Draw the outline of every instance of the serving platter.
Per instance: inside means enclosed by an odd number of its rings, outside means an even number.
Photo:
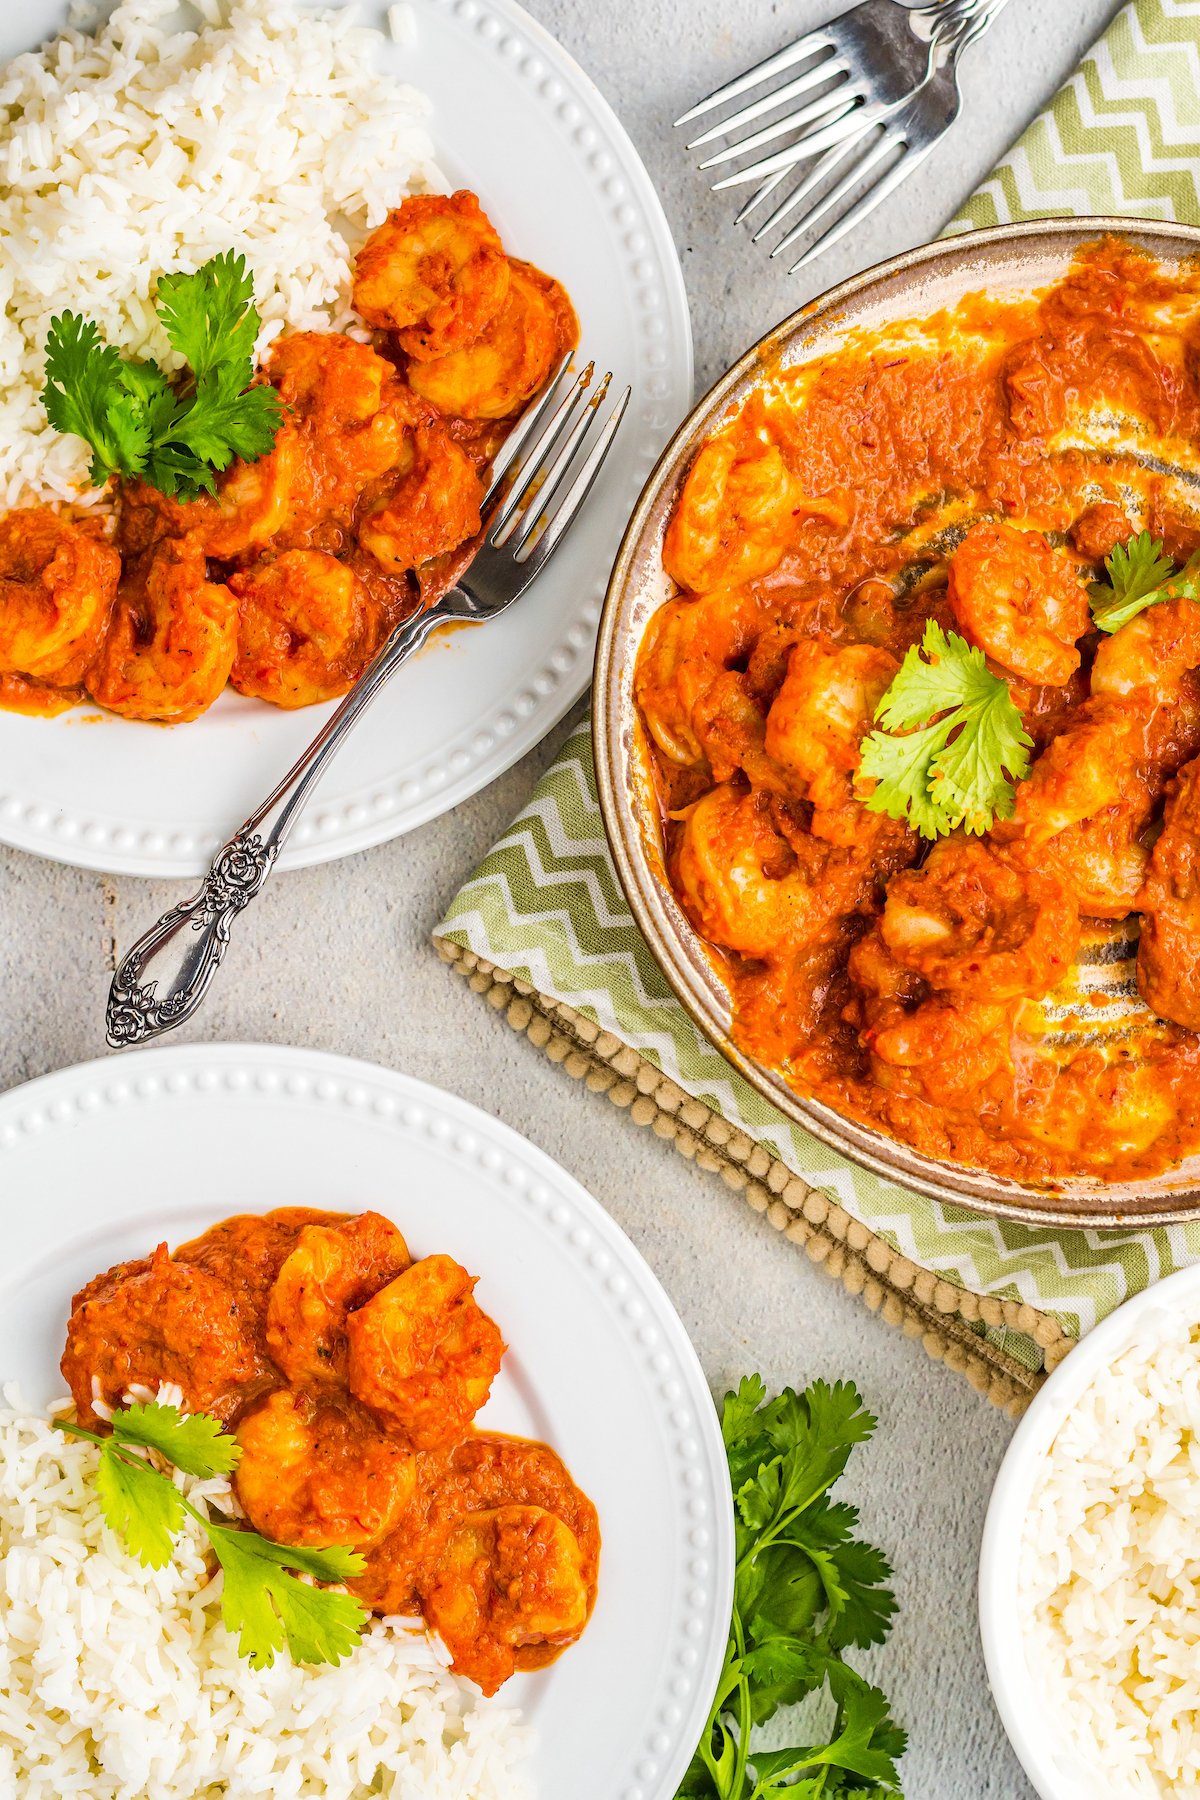
[[[507,616],[487,629],[443,633],[391,683],[332,767],[281,856],[282,867],[308,866],[369,848],[444,813],[492,781],[544,736],[588,684],[605,580],[629,512],[668,434],[692,400],[691,330],[680,268],[665,216],[637,152],[602,96],[564,50],[513,0],[414,0],[415,43],[411,50],[381,39],[385,66],[432,98],[435,153],[449,183],[474,188],[508,246],[562,279],[578,309],[586,354],[634,389],[626,424],[585,510],[548,572]],[[332,705],[287,713],[227,691],[205,717],[181,728],[132,723],[87,706],[48,721],[0,712],[0,842],[80,866],[143,876],[196,875],[316,734]],[[32,0],[0,17],[0,64],[64,27],[67,0]],[[385,25],[384,7],[358,6],[360,22]]]
[[[700,1736],[725,1649],[732,1594],[732,1515],[722,1438],[701,1368],[668,1299],[641,1257],[595,1200],[545,1155],[480,1110],[418,1081],[342,1057],[269,1047],[223,1046],[155,1050],[63,1070],[0,1098],[0,1189],[7,1252],[0,1282],[0,1383],[16,1381],[26,1402],[42,1406],[64,1391],[57,1369],[71,1294],[96,1272],[163,1239],[175,1245],[231,1213],[291,1205],[384,1212],[402,1229],[416,1255],[443,1249],[479,1275],[479,1302],[501,1325],[510,1348],[480,1425],[549,1441],[597,1505],[603,1540],[597,1608],[581,1640],[550,1669],[506,1683],[501,1700],[519,1706],[538,1736],[532,1772],[537,1794],[584,1800],[669,1800]]]
[[[749,1055],[734,1042],[730,995],[712,955],[687,918],[665,878],[660,823],[647,745],[634,696],[635,659],[649,620],[678,590],[663,568],[662,544],[681,484],[699,445],[750,393],[766,369],[790,368],[831,353],[853,332],[880,330],[895,321],[932,316],[983,290],[991,297],[1022,298],[1063,278],[1080,246],[1112,231],[1172,267],[1200,254],[1200,229],[1182,225],[1093,218],[1043,221],[976,232],[913,250],[858,275],[784,321],[745,354],[698,404],[664,451],[633,514],[615,564],[602,619],[593,691],[598,792],[609,839],[630,910],[678,999],[699,1029],[779,1112],[867,1170],[935,1198],[1035,1225],[1124,1227],[1187,1220],[1200,1211],[1200,1157],[1137,1184],[1078,1178],[1055,1184],[1020,1181],[931,1157],[790,1087],[778,1072]],[[1071,1009],[1077,1020],[1118,1018],[1131,1046],[1150,1017],[1132,988],[1131,948],[1113,941],[1082,951]],[[1050,1021],[1049,1030],[1070,1030],[1070,1022]]]

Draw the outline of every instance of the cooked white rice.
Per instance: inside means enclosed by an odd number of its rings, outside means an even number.
[[[168,1568],[148,1571],[128,1555],[103,1522],[92,1478],[98,1452],[84,1441],[68,1439],[22,1407],[14,1390],[5,1389],[0,1414],[0,1795],[28,1800],[214,1800],[387,1797],[393,1800],[525,1800],[529,1734],[512,1708],[487,1700],[449,1674],[428,1638],[393,1621],[375,1621],[359,1648],[339,1666],[297,1667],[284,1654],[269,1671],[254,1672],[220,1622],[218,1581],[208,1582],[200,1528],[189,1521]],[[194,1502],[229,1510],[228,1484],[179,1479]]]
[[[107,340],[126,352],[175,366],[152,305],[157,278],[166,271],[191,271],[228,248],[247,255],[264,324],[260,348],[284,327],[341,329],[354,319],[349,307],[351,246],[408,192],[444,186],[434,162],[427,99],[385,72],[385,34],[356,24],[353,8],[314,14],[287,0],[193,0],[194,30],[168,28],[180,15],[178,0],[123,0],[92,35],[73,29],[0,70],[0,478],[0,505],[75,495],[87,485],[88,455],[80,440],[53,433],[40,406],[45,338],[53,314],[68,308],[95,319]],[[407,9],[396,7],[389,22],[394,40],[407,35]]]
[[[1094,1771],[1096,1794],[1194,1796],[1200,1792],[1200,1328],[1166,1318],[1092,1383],[1057,1435],[1036,1489],[1025,1525],[1020,1567],[1020,1592],[1030,1670],[1087,1771]]]

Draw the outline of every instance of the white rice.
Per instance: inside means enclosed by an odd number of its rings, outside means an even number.
[[[271,1669],[255,1673],[219,1620],[219,1579],[208,1582],[201,1528],[189,1521],[168,1568],[148,1571],[129,1556],[103,1522],[93,1480],[98,1451],[31,1414],[9,1387],[0,1406],[0,1795],[6,1800],[216,1800],[389,1797],[393,1800],[526,1800],[530,1734],[510,1707],[484,1699],[446,1671],[435,1643],[397,1621],[375,1621],[359,1648],[339,1666],[296,1667],[284,1653]],[[228,1483],[178,1479],[194,1503],[230,1511]]]
[[[1094,1771],[1096,1794],[1194,1796],[1200,1792],[1200,1328],[1164,1318],[1145,1341],[1129,1348],[1091,1384],[1058,1433],[1033,1497],[1024,1530],[1020,1572],[1020,1593],[1030,1671],[1087,1771]]]
[[[88,455],[80,440],[53,433],[40,406],[46,333],[53,315],[67,308],[96,319],[105,338],[124,352],[175,366],[152,305],[157,278],[166,271],[191,271],[228,248],[247,255],[264,324],[260,349],[284,327],[342,329],[355,320],[349,305],[352,246],[408,192],[445,186],[433,160],[427,99],[386,72],[387,37],[356,23],[353,7],[317,14],[286,0],[196,0],[183,10],[195,29],[170,28],[180,16],[178,0],[123,0],[92,35],[72,29],[0,70],[0,503],[75,496],[87,486]],[[390,33],[403,44],[408,36],[405,8],[394,7]]]

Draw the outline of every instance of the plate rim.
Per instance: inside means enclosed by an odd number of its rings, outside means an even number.
[[[1062,1736],[1047,1744],[1035,1726],[1058,1718],[1045,1707],[1031,1717],[1027,1702],[1037,1697],[1025,1661],[1016,1580],[1024,1523],[1039,1462],[1096,1374],[1135,1342],[1142,1323],[1156,1313],[1200,1321],[1200,1263],[1175,1271],[1124,1301],[1081,1339],[1047,1379],[1022,1417],[1002,1459],[987,1506],[978,1563],[976,1608],[988,1682],[1000,1721],[1024,1771],[1043,1800],[1102,1800],[1086,1783],[1073,1791],[1054,1768],[1054,1741],[1062,1747]]]
[[[694,397],[694,351],[687,291],[670,221],[639,151],[605,95],[566,47],[516,0],[421,0],[421,10],[441,16],[448,28],[477,38],[499,61],[502,81],[511,98],[548,111],[605,213],[614,217],[632,202],[638,215],[630,225],[614,227],[623,243],[643,232],[648,242],[636,253],[626,245],[620,271],[641,341],[651,337],[645,326],[664,321],[652,342],[665,347],[665,425],[654,427],[658,442],[674,428],[676,402],[688,409]],[[436,754],[373,779],[339,801],[333,825],[294,836],[278,859],[281,870],[319,866],[388,843],[444,815],[499,779],[547,736],[588,689],[603,589],[596,595],[596,623],[575,619],[570,631],[583,631],[582,643],[569,644],[567,631],[544,639],[521,692],[493,700],[485,713]],[[197,831],[86,816],[68,799],[30,800],[8,781],[0,789],[0,844],[70,867],[137,878],[193,878],[201,874],[220,841]],[[646,257],[653,261],[653,277],[640,283],[632,266]],[[626,184],[620,197],[606,197],[604,186],[614,178]],[[382,0],[372,0],[375,24],[386,34]],[[312,707],[314,735],[331,707]],[[496,728],[496,719],[512,713],[512,729]],[[524,38],[534,54],[509,51]],[[322,812],[319,789],[308,818]],[[608,174],[598,165],[607,154],[615,166]],[[491,746],[480,750],[475,740],[486,732]],[[651,395],[642,429],[650,430]],[[433,122],[435,156],[439,150],[436,115]],[[358,0],[331,0],[339,8]],[[416,782],[416,795],[403,795]]]
[[[1008,246],[1016,256],[1036,239],[1088,241],[1111,233],[1131,240],[1174,243],[1180,256],[1200,256],[1200,227],[1177,221],[1099,215],[1051,216],[939,237],[882,260],[836,284],[787,316],[749,347],[719,376],[674,433],[644,485],[615,559],[600,624],[592,691],[593,751],[599,805],[616,871],[631,914],[675,998],[703,1038],[712,1043],[751,1087],[786,1119],[865,1171],[933,1200],[987,1216],[1039,1228],[1126,1231],[1191,1222],[1200,1214],[1200,1189],[1185,1206],[1167,1191],[1144,1205],[1097,1213],[1086,1205],[1093,1186],[1085,1178],[1027,1183],[931,1157],[791,1089],[779,1075],[732,1042],[727,993],[713,965],[694,977],[680,945],[686,939],[705,949],[655,869],[641,826],[640,782],[634,729],[625,717],[624,684],[632,669],[628,645],[618,628],[624,597],[634,582],[639,543],[668,482],[683,470],[699,440],[761,366],[769,367],[803,331],[837,319],[847,305],[889,279],[920,273],[943,259]]]
[[[620,1793],[624,1800],[669,1800],[699,1741],[725,1653],[734,1581],[733,1506],[718,1415],[700,1359],[666,1290],[636,1245],[578,1178],[519,1131],[452,1091],[383,1065],[329,1051],[257,1042],[150,1046],[118,1059],[100,1057],[43,1074],[0,1095],[0,1169],[7,1151],[41,1141],[53,1130],[85,1128],[89,1119],[130,1104],[153,1106],[179,1096],[218,1100],[256,1090],[266,1099],[303,1105],[307,1099],[286,1085],[289,1075],[308,1078],[307,1103],[336,1104],[354,1130],[356,1118],[403,1126],[400,1106],[412,1103],[474,1136],[481,1150],[490,1146],[558,1194],[571,1210],[565,1222],[544,1214],[542,1224],[559,1229],[569,1244],[581,1218],[653,1300],[653,1321],[674,1349],[696,1420],[688,1433],[667,1435],[665,1405],[649,1372],[647,1382],[679,1501],[699,1490],[686,1477],[697,1468],[708,1487],[709,1574],[703,1581],[682,1575],[687,1558],[681,1537],[677,1608],[644,1743],[629,1747]],[[581,1265],[638,1362],[646,1365],[651,1354],[577,1245]],[[685,1646],[696,1648],[689,1700],[681,1704],[669,1690]],[[390,1109],[368,1104],[370,1085],[394,1098]],[[430,1131],[432,1139],[460,1156],[449,1135]],[[664,1753],[655,1742],[667,1730],[673,1747]],[[213,1195],[214,1217],[222,1216],[223,1196]],[[261,1086],[263,1075],[278,1078],[270,1089]],[[683,1713],[675,1724],[667,1722],[675,1706]]]

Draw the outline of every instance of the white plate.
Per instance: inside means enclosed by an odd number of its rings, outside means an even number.
[[[1024,1526],[1035,1485],[1053,1441],[1067,1417],[1097,1375],[1135,1341],[1148,1342],[1171,1317],[1200,1321],[1200,1270],[1200,1266],[1179,1271],[1124,1304],[1085,1337],[1047,1381],[1025,1415],[1005,1455],[989,1505],[981,1549],[979,1599],[981,1633],[990,1686],[1006,1733],[1041,1800],[1118,1800],[1117,1788],[1109,1789],[1100,1770],[1084,1769],[1026,1660],[1016,1577]]]
[[[355,1211],[370,1207],[392,1216],[418,1255],[444,1249],[480,1276],[478,1295],[511,1344],[482,1424],[550,1442],[597,1505],[603,1540],[596,1610],[582,1639],[546,1672],[516,1677],[501,1692],[533,1721],[540,1743],[534,1767],[542,1800],[669,1800],[694,1750],[711,1702],[724,1650],[732,1595],[732,1515],[721,1435],[702,1371],[677,1316],[647,1265],[599,1205],[552,1160],[481,1111],[423,1083],[351,1059],[269,1047],[222,1046],[156,1050],[80,1066],[33,1082],[0,1098],[0,1179],[5,1245],[0,1290],[0,1381],[17,1378],[27,1398],[41,1405],[63,1389],[57,1370],[71,1294],[93,1273],[165,1239],[175,1245],[228,1214],[286,1204]]]
[[[417,49],[382,48],[386,64],[432,96],[437,158],[450,181],[476,189],[511,251],[559,276],[577,305],[585,352],[634,387],[630,414],[584,515],[544,576],[513,612],[492,626],[443,634],[393,681],[334,764],[284,853],[281,866],[304,866],[363,850],[440,815],[493,780],[545,735],[587,685],[604,587],[623,528],[660,448],[691,402],[692,360],[687,305],[677,255],[659,201],[634,147],[599,92],[556,42],[512,0],[416,0]],[[284,712],[228,692],[200,721],[171,728],[132,723],[86,708],[49,721],[0,712],[0,842],[80,866],[147,876],[196,874],[292,763],[331,708]],[[0,62],[60,29],[66,0],[27,0],[0,9]],[[383,10],[367,5],[359,16],[376,23]]]

